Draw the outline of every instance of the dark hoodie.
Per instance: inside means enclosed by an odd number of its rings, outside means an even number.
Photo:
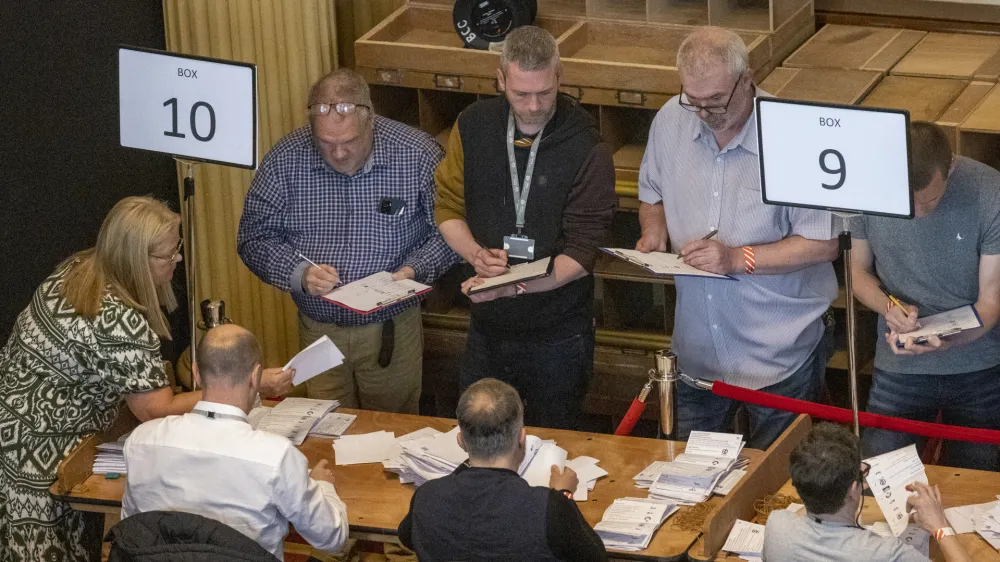
[[[535,240],[535,259],[563,254],[575,260],[589,272],[613,219],[616,204],[614,167],[610,148],[601,142],[594,119],[569,96],[559,95],[555,115],[544,128],[527,205],[524,234]],[[515,233],[516,216],[505,143],[509,105],[503,96],[474,103],[463,111],[451,133],[445,159],[434,174],[437,187],[436,220],[438,225],[450,219],[464,219],[478,243],[487,248],[503,248],[503,237]],[[593,278],[589,275],[553,290],[471,305],[472,321],[476,329],[485,334],[503,337],[533,336],[552,340],[581,333],[593,325]],[[530,147],[517,147],[515,151],[522,186]],[[468,265],[469,277],[475,274]]]

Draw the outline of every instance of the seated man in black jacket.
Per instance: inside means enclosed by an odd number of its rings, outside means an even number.
[[[480,562],[505,560],[538,561],[570,560],[575,562],[606,561],[607,555],[601,540],[583,517],[570,496],[578,484],[576,474],[568,468],[561,472],[553,465],[549,488],[532,487],[516,472],[524,457],[526,435],[523,425],[523,406],[515,388],[498,380],[487,378],[472,384],[461,396],[457,410],[460,431],[457,442],[469,453],[469,461],[449,476],[428,482],[419,488],[412,498],[410,511],[397,529],[401,542],[416,553],[421,562],[454,561]]]

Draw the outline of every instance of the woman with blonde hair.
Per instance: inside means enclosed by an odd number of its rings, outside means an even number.
[[[127,197],[114,205],[101,226],[95,247],[78,253],[66,260],[38,287],[28,307],[21,312],[6,346],[0,352],[0,560],[99,560],[101,527],[83,513],[73,511],[67,503],[54,500],[47,489],[55,481],[58,464],[86,435],[108,429],[124,401],[139,421],[188,412],[201,399],[201,391],[175,394],[168,383],[160,353],[160,338],[171,339],[166,313],[178,307],[171,285],[174,270],[181,259],[180,217],[162,202],[148,197]],[[287,392],[291,375],[270,368],[265,375],[269,395]]]

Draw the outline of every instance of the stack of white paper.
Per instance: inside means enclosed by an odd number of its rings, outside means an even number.
[[[922,462],[914,444],[904,448],[877,456],[863,461],[870,465],[867,482],[894,536],[900,536],[906,528],[909,520],[909,512],[907,508],[907,499],[911,493],[905,487],[915,482],[928,483]]]
[[[293,379],[293,385],[299,385],[319,374],[342,364],[344,360],[344,356],[328,336],[324,335],[297,354],[284,366],[282,370],[295,369],[295,375]]]
[[[309,435],[321,437],[336,438],[341,437],[355,420],[357,416],[353,414],[330,412],[320,419],[311,430]]]
[[[739,467],[747,465],[745,461],[739,461],[738,456],[744,445],[742,435],[694,431],[691,434],[684,453],[677,456],[672,462],[654,463],[634,478],[638,485],[645,484],[652,477],[649,497],[684,504],[695,504],[707,500],[716,489],[727,494],[742,476],[738,474],[730,479],[726,479],[730,472]]]
[[[660,473],[671,461],[654,461],[639,473],[633,477],[636,487],[642,489],[648,489],[656,479]]]
[[[722,550],[734,553],[738,555],[743,559],[752,561],[761,560],[764,541],[765,526],[737,519],[732,529]]]
[[[594,528],[608,549],[627,551],[637,551],[647,548],[655,532],[668,517],[678,510],[676,505],[647,498],[618,498],[605,511],[601,521]]]
[[[115,473],[124,475],[127,471],[125,461],[123,454],[123,446],[129,434],[125,434],[115,442],[102,443],[96,446],[97,452],[93,467],[93,474],[106,474]]]
[[[385,469],[398,474],[401,483],[413,483],[418,486],[422,484],[426,481],[415,472],[408,467],[402,458],[404,454],[400,444],[405,441],[414,440],[441,434],[441,432],[433,428],[426,427],[397,438],[396,438],[388,456],[382,463]]]
[[[592,457],[582,456],[565,462],[565,467],[574,470],[577,475],[579,483],[577,488],[574,493],[574,500],[578,502],[583,502],[588,500],[589,492],[593,490],[596,485],[598,479],[608,475],[607,471],[597,466],[598,460]]]
[[[296,445],[301,445],[314,426],[318,422],[329,412],[339,407],[339,402],[335,400],[318,400],[294,397],[285,399],[273,408],[262,407],[251,410],[248,416],[252,426],[256,429],[277,434],[287,438]]]
[[[335,453],[335,466],[383,462],[392,454],[392,448],[396,441],[393,432],[381,431],[364,434],[343,436],[333,442],[333,446]]]

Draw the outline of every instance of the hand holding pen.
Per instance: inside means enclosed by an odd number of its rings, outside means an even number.
[[[920,323],[918,319],[919,311],[917,307],[912,305],[906,305],[890,293],[884,285],[880,283],[879,287],[889,300],[885,313],[886,322],[890,330],[896,333],[906,333],[911,332],[920,328]]]
[[[305,270],[302,281],[302,288],[309,294],[315,296],[325,295],[334,289],[340,282],[339,274],[336,269],[332,266],[324,264],[318,264],[306,257],[300,252],[296,252],[298,257],[311,265]]]

